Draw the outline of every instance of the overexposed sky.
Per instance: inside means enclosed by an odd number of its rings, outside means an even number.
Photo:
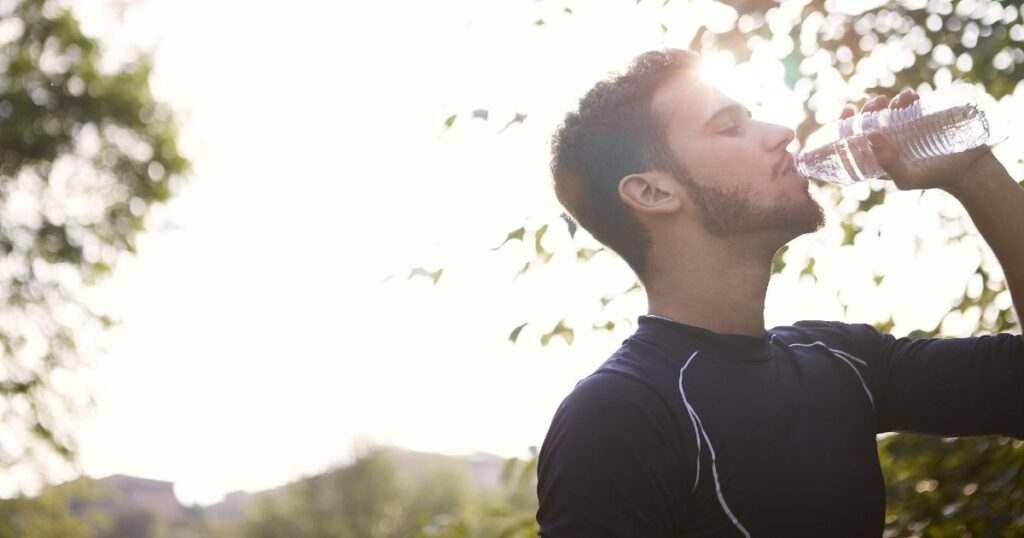
[[[517,456],[541,442],[554,408],[577,381],[598,365],[633,329],[622,324],[612,333],[592,333],[581,325],[604,319],[634,318],[647,307],[639,293],[614,302],[603,315],[598,299],[629,287],[634,282],[624,263],[604,253],[585,265],[573,262],[565,227],[553,226],[544,241],[557,254],[550,265],[511,280],[532,253],[531,243],[491,252],[512,229],[549,223],[560,211],[549,186],[547,140],[560,118],[589,86],[645,49],[685,45],[694,11],[726,25],[733,16],[707,4],[619,1],[579,2],[570,16],[557,4],[529,0],[389,2],[139,0],[118,23],[107,0],[81,0],[74,4],[87,32],[107,42],[113,59],[138,45],[156,50],[153,91],[182,117],[182,145],[193,161],[194,173],[176,200],[154,212],[136,257],[124,257],[111,278],[88,295],[122,323],[97,339],[107,351],[92,355],[83,379],[91,385],[98,405],[77,427],[84,470],[94,476],[122,473],[173,481],[182,502],[211,503],[230,490],[269,488],[348,460],[359,443],[377,442],[448,453],[484,451]],[[815,251],[819,280],[800,279],[795,265],[773,280],[767,314],[769,326],[805,318],[842,319],[835,295],[841,289],[852,321],[878,321],[895,309],[897,333],[932,325],[960,292],[980,253],[975,241],[945,247],[934,229],[937,212],[949,211],[943,194],[899,193],[867,215],[857,247],[837,248],[838,222],[791,245],[793,260]],[[784,91],[780,69],[766,47],[750,70],[732,73],[728,56],[712,58],[709,72],[764,117],[794,126],[800,98]],[[538,346],[538,336],[564,317],[577,327],[575,345]],[[424,278],[406,279],[410,267],[445,268],[437,287]],[[530,320],[518,346],[506,341],[511,328]],[[872,288],[871,270],[890,274],[881,289]],[[850,196],[867,196],[867,184],[849,187]],[[474,109],[489,110],[489,120],[470,119]],[[526,121],[503,128],[518,112],[528,114]],[[828,210],[836,199],[814,191]],[[759,96],[771,101],[761,108],[750,101]],[[458,117],[450,130],[442,122],[452,114]]]

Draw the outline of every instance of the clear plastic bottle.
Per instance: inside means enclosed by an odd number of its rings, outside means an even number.
[[[923,96],[905,108],[881,110],[857,115],[831,123],[820,131],[827,135],[826,142],[815,149],[794,156],[794,168],[802,177],[844,185],[883,176],[885,172],[874,157],[865,133],[876,130],[884,132],[896,143],[903,158],[908,161],[925,159],[962,152],[983,145],[989,139],[989,124],[983,111],[978,108],[977,95],[973,87],[965,84],[956,84]]]

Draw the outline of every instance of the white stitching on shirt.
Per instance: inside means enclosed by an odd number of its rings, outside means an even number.
[[[679,389],[684,403],[693,425],[697,446],[697,451],[695,479],[694,485],[692,491],[696,491],[699,480],[700,464],[701,437],[698,431],[698,419],[695,412],[686,399],[683,387],[683,373],[689,364],[697,354],[695,351],[680,370],[679,383]]]
[[[817,345],[824,347],[830,351],[835,354],[840,355],[853,360],[859,363],[864,366],[867,366],[867,363],[863,360],[843,351],[834,349],[829,347],[821,341],[816,341],[808,344],[798,343],[790,344],[790,347],[799,346],[803,347],[807,347]]]
[[[683,373],[690,363],[697,355],[700,351],[695,351],[689,358],[680,370],[679,385],[681,397],[694,423],[695,427],[700,429],[708,448],[711,457],[713,478],[714,477],[716,493],[721,506],[736,528],[741,531],[746,538],[750,538],[750,534],[741,524],[729,508],[722,493],[716,465],[716,455],[711,442],[696,412],[689,403],[685,395],[683,387]],[[698,454],[697,467],[699,473],[699,456],[700,438],[698,435]]]
[[[867,366],[865,361],[843,351],[834,349],[820,341],[816,341],[808,344],[799,343],[789,344],[790,347],[802,347],[821,346],[830,352],[837,358],[841,360],[845,363],[852,369],[859,379],[873,409],[875,408],[873,396],[860,372],[850,361],[851,360],[858,362],[862,365]]]

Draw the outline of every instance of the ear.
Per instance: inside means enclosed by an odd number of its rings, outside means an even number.
[[[678,211],[682,205],[680,187],[677,181],[665,174],[654,172],[640,174],[632,174],[623,178],[619,184],[618,193],[622,200],[629,206],[640,213],[653,215],[666,214]]]

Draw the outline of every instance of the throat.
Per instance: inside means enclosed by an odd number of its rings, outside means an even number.
[[[724,274],[712,271],[685,271],[672,277],[655,280],[647,289],[648,301],[648,313],[722,334],[761,336],[764,331],[764,307],[770,271],[767,266],[758,271],[747,271],[735,270]]]

